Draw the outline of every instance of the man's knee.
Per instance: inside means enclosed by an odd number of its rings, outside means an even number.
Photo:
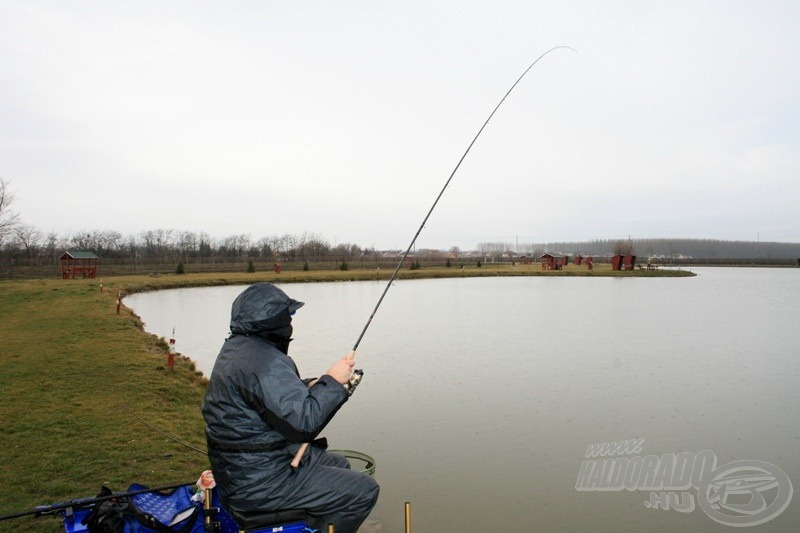
[[[375,505],[379,496],[380,488],[377,482],[370,476],[364,476],[361,484],[361,488],[359,502],[361,506],[368,513]]]

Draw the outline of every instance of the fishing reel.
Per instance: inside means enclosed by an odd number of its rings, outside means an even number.
[[[352,395],[355,389],[360,383],[362,379],[364,372],[360,369],[355,369],[345,386],[349,396],[353,396]]]

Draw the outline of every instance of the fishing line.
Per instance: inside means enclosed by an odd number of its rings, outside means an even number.
[[[139,415],[131,409],[129,409],[132,414],[139,420],[148,426],[169,439],[190,449],[194,451],[202,454],[207,456],[207,451],[203,450],[181,440],[167,433],[146,420]]]
[[[404,262],[409,254],[422,230],[457,171],[475,143],[489,122],[506,99],[527,73],[543,58],[555,50],[563,48],[571,50],[577,53],[577,50],[564,45],[554,47],[548,50],[531,63],[528,67],[519,77],[505,94],[482,125],[451,173],[445,183],[423,220],[390,278],[369,318],[364,326],[353,347],[351,352],[356,352],[359,345],[392,284],[395,280]]]

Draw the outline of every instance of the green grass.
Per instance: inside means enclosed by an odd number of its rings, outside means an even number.
[[[164,345],[142,331],[140,321],[126,310],[117,315],[114,296],[99,291],[99,281],[43,280],[0,283],[0,379],[2,444],[0,448],[0,475],[5,482],[0,490],[0,515],[23,511],[39,505],[95,495],[103,483],[115,490],[125,490],[132,481],[155,485],[195,480],[208,463],[205,457],[173,442],[138,420],[134,413],[197,447],[204,448],[203,423],[198,409],[205,383],[188,360],[179,360],[174,372],[166,371]],[[58,531],[56,520],[22,518],[0,523],[0,531]]]
[[[123,305],[117,314],[117,294],[180,287],[251,283],[263,280],[288,282],[388,279],[391,271],[364,270],[268,273],[217,273],[151,276],[142,275],[90,280],[42,280],[0,281],[0,444],[0,515],[30,510],[36,506],[96,495],[103,483],[117,491],[125,490],[132,481],[152,486],[195,481],[208,465],[206,457],[160,434],[137,417],[195,447],[205,449],[203,423],[199,408],[206,382],[189,359],[178,358],[174,372],[166,369],[166,343],[144,332],[140,320]],[[613,273],[607,265],[597,265],[592,272],[573,266],[557,272],[542,272],[540,265],[483,266],[402,270],[403,279],[430,277],[536,275],[629,276],[691,275],[665,271]],[[21,518],[0,522],[0,531],[59,531],[59,522],[52,518]]]

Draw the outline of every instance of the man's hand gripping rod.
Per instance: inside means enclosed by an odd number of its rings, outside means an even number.
[[[401,268],[425,225],[456,172],[479,137],[499,108],[525,75],[544,57],[555,50],[563,48],[578,52],[569,46],[557,46],[550,49],[538,57],[519,77],[505,94],[482,125],[453,170],[427,213],[405,252],[398,263],[369,318],[363,328],[348,357],[354,359],[356,351],[389,289],[396,279]],[[348,392],[351,396],[355,388],[360,382],[364,372],[356,369],[347,384]],[[292,467],[297,468],[309,443],[303,443],[291,463]]]
[[[357,369],[352,372],[348,382],[343,385],[347,390],[349,396],[351,396],[363,377],[363,370]],[[295,470],[299,465],[301,460],[309,444],[308,442],[301,443],[301,445],[290,464]],[[346,355],[346,359],[353,360],[355,357],[355,349]],[[308,384],[309,388],[315,384],[317,380],[315,379]]]

